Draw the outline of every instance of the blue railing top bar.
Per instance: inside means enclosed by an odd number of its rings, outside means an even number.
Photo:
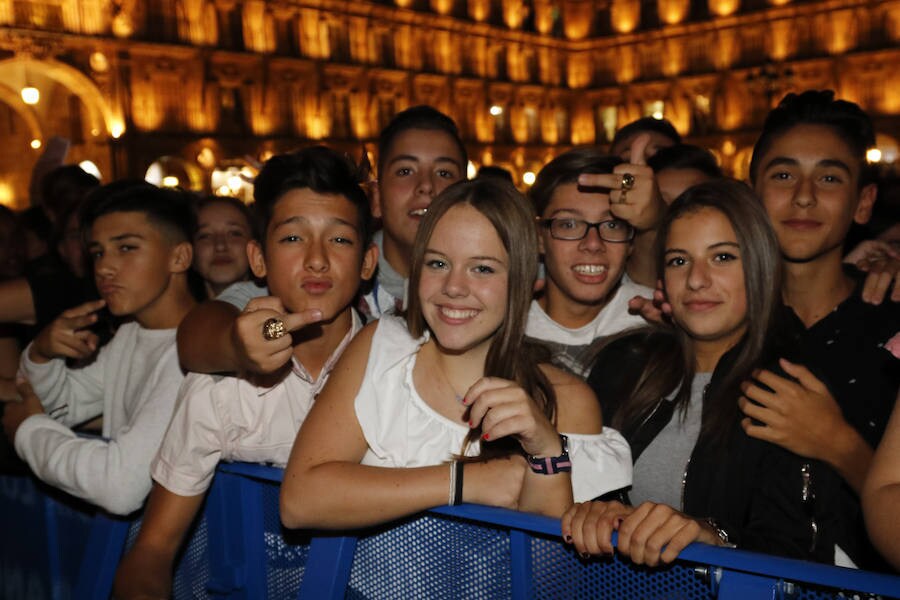
[[[890,596],[900,593],[898,577],[783,558],[735,549],[718,548],[703,544],[692,544],[679,555],[681,560],[778,578],[789,578],[793,581],[811,583],[823,586]],[[557,519],[486,506],[467,504],[455,507],[437,507],[427,512],[548,536],[560,537],[560,523]],[[221,464],[220,470],[264,481],[282,482],[283,470],[274,467],[242,463]]]
[[[370,530],[336,533],[283,531],[278,520],[277,494],[283,471],[273,467],[236,463],[220,466],[202,517],[191,537],[176,574],[175,598],[207,594],[233,598],[317,598],[422,596],[435,597],[577,597],[790,598],[815,599],[850,595],[900,597],[900,577],[826,566],[696,543],[685,549],[673,567],[656,570],[637,568],[621,558],[583,561],[561,542],[559,520],[480,505],[435,508],[419,516]],[[29,477],[0,474],[0,598],[46,597],[61,600],[87,593],[93,598],[109,595],[115,563],[136,530],[136,522],[87,513],[83,505],[61,498]]]

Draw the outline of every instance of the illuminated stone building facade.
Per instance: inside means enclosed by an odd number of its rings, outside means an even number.
[[[371,152],[376,134],[394,112],[415,103],[431,104],[455,117],[476,164],[500,164],[520,176],[571,145],[607,143],[616,127],[645,114],[663,114],[690,140],[712,147],[728,170],[742,176],[755,134],[767,109],[787,90],[833,87],[841,97],[860,103],[876,119],[884,146],[883,160],[895,161],[900,118],[900,0],[386,0],[370,2],[339,0],[0,0],[0,200],[22,206],[26,203],[28,172],[50,136],[59,135],[72,140],[69,162],[90,159],[106,178],[143,175],[153,161],[182,184],[209,188],[212,173],[317,139],[358,155],[364,142]],[[23,87],[39,90],[39,102],[28,105]]]

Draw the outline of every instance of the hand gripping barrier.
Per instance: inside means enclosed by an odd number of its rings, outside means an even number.
[[[696,544],[684,550],[674,565],[655,569],[638,567],[621,558],[583,560],[560,541],[558,520],[478,505],[437,508],[395,523],[340,535],[282,530],[278,516],[278,489],[283,471],[270,467],[238,463],[221,465],[201,515],[177,564],[174,586],[174,598],[352,598],[546,598],[773,599],[878,598],[900,597],[900,577],[863,572]],[[117,561],[133,539],[139,521],[110,517],[21,475],[0,475],[0,599],[41,598],[108,598]]]

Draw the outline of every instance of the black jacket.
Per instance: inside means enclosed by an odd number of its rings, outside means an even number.
[[[696,518],[713,517],[728,532],[730,541],[745,549],[829,563],[834,561],[834,547],[838,516],[831,502],[818,500],[820,496],[828,497],[840,482],[840,478],[823,464],[805,459],[774,445],[748,437],[740,426],[739,411],[728,435],[717,442],[701,434],[686,466],[681,506],[676,508]],[[671,334],[660,330],[633,333],[614,342],[601,352],[588,379],[601,404],[604,422],[608,424],[636,386],[651,350],[671,342]],[[637,426],[625,428],[622,433],[631,446],[635,461],[672,418],[675,410],[674,403],[661,398],[655,410]],[[719,361],[704,397],[716,394],[723,378],[733,364],[737,349],[733,349]]]

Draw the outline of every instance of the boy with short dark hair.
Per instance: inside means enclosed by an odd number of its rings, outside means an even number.
[[[464,179],[468,162],[466,152],[454,122],[449,117],[429,106],[416,106],[397,114],[379,136],[378,179],[372,193],[371,204],[374,217],[381,218],[383,229],[375,234],[373,240],[379,252],[377,273],[371,286],[358,305],[367,320],[400,311],[404,306],[412,245],[420,221],[434,197],[452,183]],[[216,300],[203,303],[187,317],[179,332],[179,353],[186,368],[200,372],[232,372],[243,370],[261,373],[269,372],[282,363],[257,341],[251,339],[248,346],[237,327],[241,325],[234,320],[250,299],[267,293],[249,282],[232,285]]]
[[[219,377],[194,373],[188,375],[179,394],[179,403],[151,471],[155,483],[137,541],[120,566],[116,581],[116,597],[127,598],[140,596],[167,597],[170,591],[173,562],[187,530],[199,510],[219,460],[286,463],[297,432],[340,354],[363,323],[352,307],[361,282],[372,277],[377,261],[377,249],[371,242],[372,221],[368,200],[353,178],[353,168],[341,155],[320,146],[288,155],[277,155],[267,162],[257,178],[254,193],[263,236],[261,243],[249,241],[247,251],[251,267],[257,277],[266,277],[272,296],[253,298],[237,320],[241,334],[257,338],[281,364],[268,376]]]
[[[568,151],[556,157],[540,171],[529,195],[539,216],[538,229],[539,248],[546,271],[545,286],[529,308],[526,336],[549,348],[554,363],[581,377],[586,377],[591,367],[593,341],[645,323],[640,316],[629,314],[628,302],[635,296],[652,294],[652,289],[634,283],[625,275],[626,264],[633,247],[635,229],[629,222],[613,215],[608,189],[579,186],[578,181],[580,174],[610,174],[622,161],[617,157],[605,155],[595,149],[583,148]]]
[[[86,205],[82,218],[93,262],[94,278],[102,299],[68,310],[46,327],[23,352],[20,370],[35,392],[23,386],[24,402],[7,404],[2,422],[19,455],[43,481],[116,514],[128,514],[140,508],[150,488],[149,465],[167,426],[183,375],[179,366],[175,340],[176,327],[195,302],[188,289],[187,274],[192,258],[190,239],[191,213],[186,194],[142,184],[108,195],[102,195]],[[98,338],[89,328],[105,305],[114,316],[129,319],[89,365],[78,368],[66,368],[65,358],[84,359],[95,353]],[[103,440],[79,437],[69,428],[103,415]]]
[[[875,143],[871,119],[855,104],[835,99],[832,91],[811,91],[787,95],[768,117],[752,157],[750,175],[775,230],[783,256],[785,273],[783,296],[789,322],[808,365],[827,377],[828,389],[803,366],[781,361],[791,380],[764,371],[757,379],[772,391],[748,381],[741,405],[747,416],[743,423],[748,435],[774,443],[800,455],[828,463],[847,483],[838,497],[849,523],[835,555],[838,564],[872,565],[863,534],[858,495],[872,458],[872,450],[881,438],[892,409],[900,381],[897,359],[883,346],[900,328],[900,307],[888,301],[876,307],[861,300],[862,277],[842,263],[844,241],[852,223],[867,223],[878,191],[866,161],[866,150]],[[829,501],[828,494],[818,493],[818,501]]]

